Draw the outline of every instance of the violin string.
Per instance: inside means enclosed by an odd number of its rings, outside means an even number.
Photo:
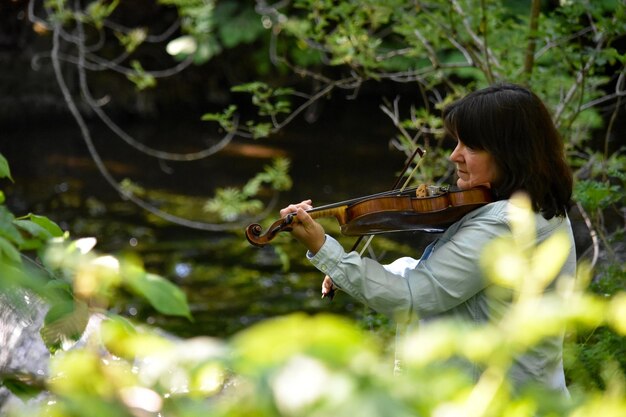
[[[419,188],[416,185],[415,187],[396,189],[381,192],[369,195],[346,200],[315,207],[312,209],[306,211],[309,212],[314,212],[333,208],[351,204],[366,200],[372,198],[382,197],[386,196],[403,195],[405,194],[408,195]]]
[[[404,183],[400,189],[400,194],[406,190],[409,183],[420,166],[424,159],[426,151],[422,151],[418,153],[420,157],[415,166],[407,177],[406,181]],[[370,244],[373,239],[374,235],[370,235],[364,244],[359,253],[360,256],[363,256],[364,252],[368,248]],[[413,191],[417,189],[417,187],[412,187],[409,191]]]
[[[380,193],[378,194],[387,195],[387,194],[392,195],[397,194],[397,188],[402,180],[403,175],[411,165],[417,155],[421,156],[417,165],[421,162],[425,153],[419,146],[416,146],[415,150],[407,160],[400,174],[396,179],[391,191]],[[416,167],[410,174],[408,179],[403,185],[402,190],[407,191],[413,191],[417,189],[417,187],[411,188],[407,190],[406,187],[410,179],[416,170]],[[370,235],[359,255],[362,256],[375,235]],[[357,247],[358,247],[364,236],[360,236],[355,242],[350,251],[355,251]],[[334,297],[335,290],[331,285],[331,290],[327,295],[331,301]],[[325,293],[322,298],[326,295]]]
[[[370,198],[382,197],[387,196],[409,194],[414,191],[417,190],[418,186],[407,188],[407,186],[424,159],[425,151],[418,147],[416,149],[407,162],[407,163],[401,172],[406,172],[410,165],[410,164],[418,154],[420,158],[408,176],[401,188],[397,188],[402,180],[403,175],[401,174],[397,179],[391,190],[381,192],[369,195],[324,205],[316,207],[307,211],[312,212],[324,210],[351,204],[366,200]]]

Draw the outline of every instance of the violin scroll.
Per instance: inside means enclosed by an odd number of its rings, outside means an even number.
[[[249,243],[255,246],[261,247],[268,243],[264,241],[261,237],[263,231],[261,225],[255,223],[251,224],[247,227],[245,232],[247,240],[249,241]]]
[[[246,229],[246,237],[250,244],[258,247],[262,247],[270,243],[280,231],[290,231],[295,216],[294,214],[290,214],[273,223],[264,234],[261,225],[255,223],[249,225]]]

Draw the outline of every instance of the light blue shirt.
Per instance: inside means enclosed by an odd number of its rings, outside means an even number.
[[[389,316],[399,323],[410,326],[418,321],[447,317],[478,323],[484,323],[501,317],[508,305],[507,301],[489,296],[486,290],[491,285],[482,272],[479,262],[480,256],[486,244],[496,237],[510,234],[510,225],[508,213],[508,200],[488,204],[471,212],[448,228],[437,240],[427,247],[420,260],[409,257],[401,258],[388,265],[383,265],[371,259],[362,257],[356,252],[346,253],[341,245],[331,236],[327,236],[324,244],[315,255],[308,253],[307,257],[316,268],[331,277],[336,286],[378,312]],[[543,341],[521,358],[517,359],[510,372],[513,382],[519,385],[527,381],[537,381],[557,390],[566,391],[562,362],[562,336]],[[571,242],[570,253],[560,274],[574,277],[576,268],[576,256],[571,226],[567,218],[557,217],[547,220],[537,213],[535,217],[537,243],[542,242],[558,230],[565,231]],[[474,377],[478,376],[479,369],[474,369]]]

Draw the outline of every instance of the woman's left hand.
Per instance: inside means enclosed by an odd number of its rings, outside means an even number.
[[[325,239],[325,232],[322,226],[311,217],[306,211],[312,209],[311,200],[306,200],[296,204],[292,204],[280,210],[281,217],[284,217],[295,212],[297,220],[292,225],[292,235],[306,247],[312,254],[316,254],[320,249],[324,243]]]

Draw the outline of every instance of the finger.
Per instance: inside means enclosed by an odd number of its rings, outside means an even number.
[[[301,208],[305,210],[309,210],[313,208],[312,203],[313,202],[309,199],[310,200],[305,200],[300,203],[296,205],[296,208]]]
[[[336,287],[333,284],[332,280],[327,276],[323,283],[322,292],[322,298],[327,298],[331,301],[334,299]]]
[[[333,289],[329,286],[323,285],[321,290],[322,298],[323,298],[327,296],[331,293]]]
[[[310,200],[305,200],[297,204],[291,204],[284,208],[280,210],[280,214],[282,218],[288,215],[297,212],[298,208],[303,208],[304,210],[308,210],[312,209],[312,204],[311,206],[312,201],[309,199]]]
[[[294,213],[297,209],[297,207],[295,205],[291,204],[286,207],[280,210],[279,212],[281,217],[284,217],[288,215],[289,214]]]
[[[302,208],[300,206],[297,210],[297,217],[301,224],[302,223],[305,228],[309,228],[313,225],[313,221],[312,217]]]
[[[292,235],[301,243],[313,254],[316,254],[322,247],[326,239],[324,228],[316,221],[313,218],[308,212],[301,208],[299,208],[294,221],[290,223]]]
[[[327,286],[327,282],[326,278],[325,278],[322,284],[321,292],[323,296],[328,293],[328,292],[330,289],[328,285]]]
[[[322,286],[322,295],[326,295],[331,292],[334,288],[333,282],[331,278],[327,275],[326,275],[323,281]]]

